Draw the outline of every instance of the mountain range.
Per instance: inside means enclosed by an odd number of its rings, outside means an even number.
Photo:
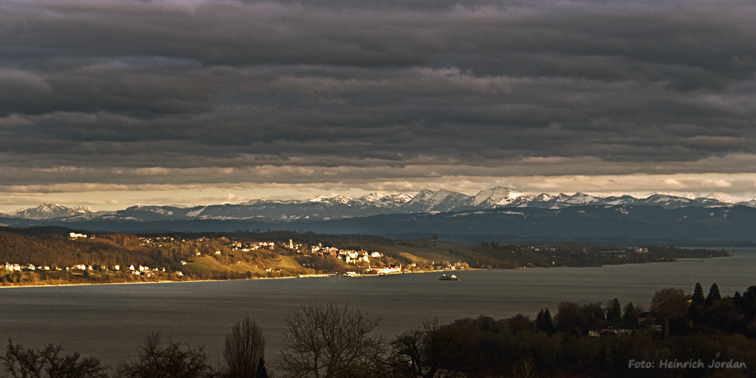
[[[505,208],[539,208],[556,210],[576,206],[658,206],[665,209],[674,209],[682,207],[726,207],[739,206],[756,207],[756,200],[737,203],[730,202],[715,194],[697,198],[661,193],[644,198],[636,198],[631,196],[607,197],[593,196],[585,193],[550,195],[545,193],[537,194],[526,193],[502,186],[482,191],[473,196],[446,190],[422,190],[413,196],[405,193],[394,194],[377,192],[358,198],[352,198],[340,195],[320,196],[305,201],[287,200],[256,200],[235,204],[226,203],[214,205],[189,207],[167,206],[134,206],[121,210],[95,212],[83,207],[70,208],[54,204],[44,204],[34,208],[23,209],[11,214],[0,214],[0,219],[19,219],[45,221],[76,222],[95,220],[146,222],[178,220],[247,220],[284,222],[308,220],[312,221],[364,217],[386,214],[438,213]]]
[[[756,201],[731,202],[717,195],[696,198],[662,193],[640,198],[629,196],[601,197],[582,193],[553,195],[524,193],[508,188],[498,187],[482,191],[473,196],[446,190],[423,190],[413,196],[406,194],[372,193],[359,199],[339,195],[319,196],[306,201],[254,200],[242,203],[187,207],[169,206],[133,206],[122,210],[95,212],[82,207],[72,208],[47,204],[9,214],[0,214],[0,226],[16,227],[57,226],[80,230],[133,233],[156,232],[207,232],[263,229],[309,231],[331,234],[370,234],[396,238],[424,238],[435,234],[444,239],[465,242],[495,241],[517,243],[545,241],[594,241],[608,239],[623,246],[648,242],[677,243],[681,240],[690,245],[756,245]]]

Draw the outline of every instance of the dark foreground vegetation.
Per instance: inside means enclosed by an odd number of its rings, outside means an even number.
[[[393,267],[402,272],[450,269],[586,266],[674,261],[678,258],[704,258],[728,256],[728,252],[702,249],[693,250],[655,246],[636,248],[617,248],[568,243],[549,245],[507,245],[494,242],[471,245],[439,240],[435,237],[416,240],[395,240],[369,235],[321,235],[310,232],[278,231],[262,232],[258,230],[220,233],[164,233],[133,235],[76,231],[60,227],[17,228],[0,228],[0,285],[7,286],[151,282],[165,281],[247,279],[322,274],[367,273],[371,267]],[[347,252],[369,257],[347,260]]]
[[[462,319],[442,326],[437,320],[427,320],[420,328],[407,331],[389,340],[372,333],[380,321],[345,305],[315,304],[304,306],[286,319],[283,351],[272,361],[272,368],[266,367],[265,342],[258,326],[248,318],[239,322],[226,337],[221,366],[211,364],[202,347],[186,345],[157,333],[150,333],[137,348],[138,356],[114,368],[104,368],[96,358],[63,353],[61,346],[49,345],[40,349],[26,349],[10,341],[2,361],[7,377],[94,378],[116,377],[154,378],[288,377],[338,378],[347,377],[427,378],[540,377],[756,377],[756,286],[723,298],[714,283],[706,294],[699,283],[691,296],[676,288],[662,289],[655,294],[647,310],[630,302],[623,306],[617,298],[607,304],[562,302],[553,317],[548,309],[541,310],[534,319],[521,314],[501,320],[483,316],[476,319]]]

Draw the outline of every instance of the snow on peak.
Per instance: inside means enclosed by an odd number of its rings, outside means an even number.
[[[713,200],[721,202],[731,204],[736,202],[732,200],[732,197],[726,194],[717,192],[713,192],[715,193],[710,193],[704,197],[705,199],[709,200]]]
[[[524,193],[505,187],[496,187],[488,190],[480,191],[474,198],[472,202],[472,206],[477,206],[484,203],[488,205],[505,205],[524,195]]]
[[[392,202],[405,203],[411,200],[413,197],[405,193],[397,193],[393,194],[388,192],[374,192],[360,198],[362,201],[369,203]]]
[[[555,197],[550,195],[546,193],[542,193],[534,197],[534,201],[545,202],[549,201],[555,198]]]
[[[692,193],[688,192],[688,193],[666,192],[658,192],[646,198],[657,197],[668,197],[681,198],[689,200],[693,200],[697,197]]]
[[[756,199],[750,199],[750,200],[743,202],[737,203],[740,205],[749,207],[756,208]]]
[[[362,197],[360,198],[363,199],[367,202],[377,202],[381,201],[385,198],[390,196],[390,193],[386,192],[373,192],[369,194]]]
[[[433,197],[436,192],[433,191],[428,189],[423,189],[415,195],[412,199],[412,202],[417,202],[427,200]]]
[[[399,194],[395,194],[394,197],[396,201],[404,203],[408,202],[413,199],[413,196],[410,195],[406,193],[397,193]]]
[[[599,202],[601,201],[601,199],[584,193],[578,192],[569,197],[566,202],[572,204],[587,204]]]
[[[430,202],[435,205],[436,204],[440,203],[446,199],[448,197],[459,193],[452,192],[445,189],[441,189],[438,191],[431,197]]]
[[[47,213],[51,213],[57,210],[62,210],[67,208],[57,204],[51,204],[45,203],[33,209],[39,212]]]
[[[196,217],[200,215],[207,207],[205,206],[203,206],[199,208],[198,209],[187,212],[186,216],[187,215],[189,217]]]
[[[338,194],[334,194],[329,196],[321,195],[320,195],[310,200],[309,202],[325,202],[346,204],[348,203],[352,200],[350,197],[346,197]]]
[[[572,197],[563,193],[561,193],[554,197],[553,196],[553,200],[556,202],[566,202]]]
[[[162,208],[160,207],[156,207],[158,208],[151,208],[148,210],[158,214],[165,215],[173,215],[173,212]]]
[[[29,219],[34,219],[38,220],[76,216],[78,215],[91,213],[90,209],[82,206],[78,206],[75,208],[69,208],[61,205],[45,203],[34,208],[22,209],[13,214],[14,217]]]

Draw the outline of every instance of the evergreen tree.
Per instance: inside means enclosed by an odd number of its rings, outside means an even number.
[[[539,311],[536,318],[536,327],[537,329],[546,333],[550,336],[556,332],[556,328],[554,327],[551,315],[547,307],[547,309]]]
[[[626,306],[624,311],[624,315],[623,316],[622,321],[626,323],[637,323],[637,315],[635,309],[635,308],[632,302],[629,302]]]
[[[263,358],[260,358],[255,375],[255,378],[268,378],[268,375]]]
[[[606,317],[608,321],[613,322],[620,322],[622,317],[622,311],[621,306],[619,300],[616,298],[610,302],[610,305],[607,311],[607,315]]]
[[[733,298],[733,303],[734,305],[742,310],[743,304],[743,298],[742,296],[737,290]]]
[[[547,330],[547,334],[550,336],[556,333],[556,328],[553,324],[552,316],[551,315],[547,307],[545,310],[545,315]]]
[[[541,310],[540,310],[536,316],[536,329],[541,330],[539,331],[547,332],[545,318],[545,314],[543,309]]]
[[[694,304],[699,305],[704,305],[705,301],[704,292],[703,294],[703,289],[700,283],[696,283],[696,284],[692,298]]]
[[[711,286],[709,294],[706,299],[705,302],[705,306],[709,307],[710,306],[716,301],[720,300],[721,296],[718,287],[716,283],[715,283]]]
[[[688,310],[688,317],[695,322],[699,321],[701,313],[701,308],[705,305],[706,301],[703,293],[703,289],[700,283],[696,283],[696,284],[692,298],[692,302]]]
[[[756,286],[751,286],[744,292],[742,302],[742,311],[746,321],[749,322],[755,318],[756,318]]]

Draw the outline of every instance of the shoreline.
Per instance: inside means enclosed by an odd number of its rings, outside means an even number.
[[[352,278],[375,277],[410,274],[422,274],[453,271],[464,271],[491,270],[484,268],[469,268],[471,269],[459,270],[418,271],[405,272],[389,274],[364,274],[352,276],[332,275],[328,274],[318,275],[305,275],[295,276],[273,277],[258,277],[246,279],[234,279],[220,280],[214,279],[178,281],[166,280],[150,282],[117,282],[95,283],[74,283],[62,284],[30,285],[8,286],[0,286],[0,290],[5,289],[40,288],[63,287],[86,286],[123,285],[161,284],[168,283],[190,283],[213,282],[245,281],[266,280],[296,279],[319,278]]]
[[[351,276],[345,276],[333,274],[317,274],[279,277],[258,277],[242,279],[231,279],[221,280],[215,279],[193,280],[178,281],[166,280],[150,282],[116,282],[94,283],[75,283],[34,285],[0,286],[0,290],[5,289],[38,288],[84,286],[115,285],[134,285],[149,284],[172,283],[189,283],[212,282],[243,281],[266,280],[295,279],[320,278],[351,278],[376,277],[409,274],[420,274],[469,271],[488,270],[496,269],[501,270],[508,270],[531,269],[538,268],[542,269],[565,268],[601,268],[607,266],[632,265],[641,264],[664,263],[687,262],[692,262],[689,260],[709,260],[722,257],[731,257],[735,256],[731,254],[727,256],[718,256],[702,258],[681,258],[674,261],[658,261],[638,263],[611,264],[578,266],[542,267],[538,266],[530,267],[496,268],[470,268],[462,270],[454,270],[450,269],[438,270],[409,271],[405,272],[386,274],[362,274]]]

